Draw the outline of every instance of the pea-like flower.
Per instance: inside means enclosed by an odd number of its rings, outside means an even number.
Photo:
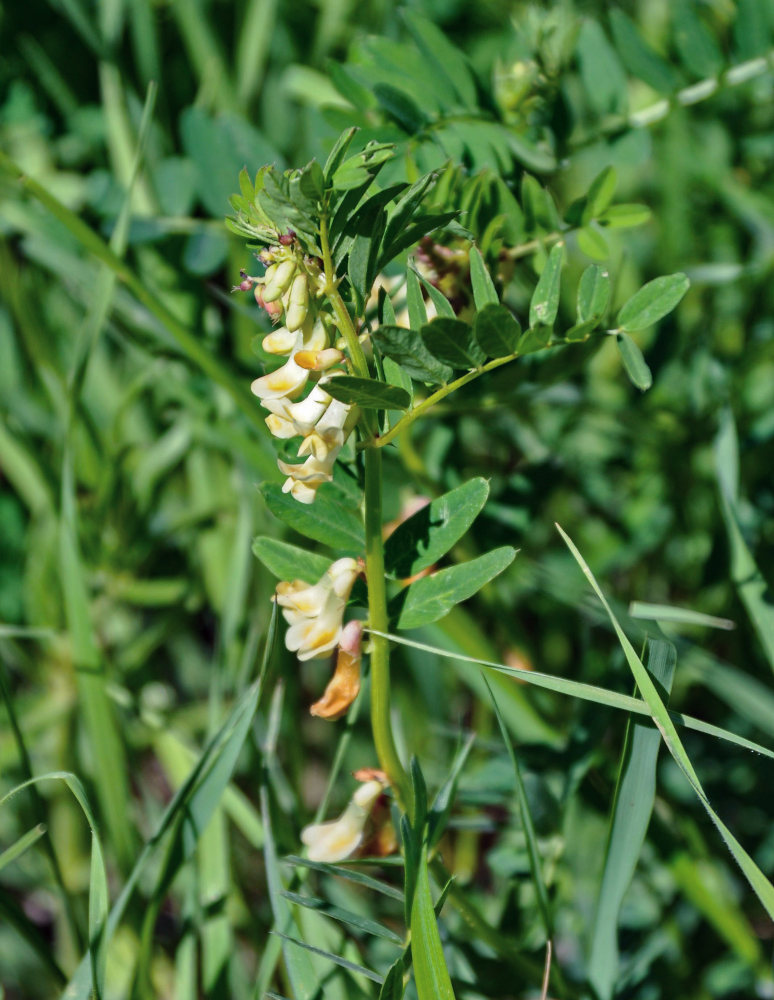
[[[383,783],[378,780],[370,780],[357,789],[345,810],[337,820],[307,826],[301,833],[301,840],[308,848],[308,856],[310,860],[331,863],[343,860],[353,854],[362,843],[364,830],[370,814],[383,792]]]
[[[288,476],[282,489],[302,503],[313,504],[320,485],[333,479],[333,467],[338,454],[355,425],[358,414],[357,407],[332,400],[319,381],[305,397],[308,383],[326,372],[325,381],[343,371],[330,371],[345,359],[342,351],[330,345],[329,329],[333,321],[320,311],[315,301],[325,290],[325,278],[313,258],[300,257],[293,234],[287,234],[286,242],[262,251],[259,256],[267,268],[264,277],[251,277],[241,272],[242,281],[235,289],[246,290],[255,285],[256,299],[277,319],[277,307],[283,312],[285,325],[268,333],[261,342],[267,352],[286,358],[285,365],[254,380],[250,388],[269,412],[266,423],[272,435],[282,440],[303,437],[297,454],[307,460],[296,464],[278,460],[279,467]]]
[[[283,610],[283,615],[289,625],[285,639],[286,648],[297,654],[299,661],[326,657],[338,644],[342,631],[342,618],[351,589],[361,569],[357,560],[346,557],[334,562],[316,584],[310,585],[302,581],[281,582],[277,588],[276,600]]]

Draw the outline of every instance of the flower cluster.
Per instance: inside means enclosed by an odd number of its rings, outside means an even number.
[[[267,352],[287,359],[283,366],[255,380],[250,388],[269,412],[266,422],[273,436],[282,439],[303,438],[297,454],[306,460],[298,464],[278,460],[279,469],[288,477],[282,489],[301,502],[311,504],[321,483],[332,480],[334,463],[357,419],[357,408],[333,399],[323,386],[339,372],[329,370],[343,360],[344,354],[331,344],[330,317],[318,310],[315,300],[324,286],[324,278],[316,261],[299,253],[291,237],[282,237],[285,242],[261,252],[260,259],[268,266],[262,279],[244,276],[239,288],[245,290],[254,285],[257,300],[276,321],[284,313],[285,325],[272,331],[263,339],[263,347]],[[309,382],[317,380],[304,398]]]

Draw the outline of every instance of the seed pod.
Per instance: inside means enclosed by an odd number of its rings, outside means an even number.
[[[307,278],[305,274],[299,272],[293,280],[290,290],[289,300],[286,312],[286,325],[288,330],[295,331],[301,327],[308,313],[309,293]]]
[[[295,260],[285,260],[276,265],[270,279],[268,273],[272,271],[272,267],[267,270],[267,277],[268,279],[264,285],[263,294],[263,299],[265,303],[270,303],[281,297],[293,280],[297,265]]]

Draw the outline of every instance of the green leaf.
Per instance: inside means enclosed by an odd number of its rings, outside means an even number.
[[[325,389],[334,398],[343,402],[355,404],[363,408],[405,410],[411,405],[411,397],[405,389],[373,379],[342,375],[325,382]]]
[[[444,569],[414,582],[399,595],[395,603],[399,608],[397,624],[400,629],[411,629],[436,621],[446,615],[455,605],[469,598],[511,564],[516,555],[516,550],[509,546],[503,546],[465,563]]]
[[[372,332],[372,338],[380,351],[401,366],[407,374],[416,380],[433,384],[444,384],[450,380],[453,373],[452,368],[436,359],[426,348],[419,333],[416,331],[396,326],[382,326]]]
[[[743,60],[750,60],[767,52],[771,45],[771,28],[767,14],[767,5],[759,0],[737,0],[736,7],[736,17],[733,27],[733,35],[737,57]]]
[[[610,294],[610,280],[608,271],[597,265],[590,265],[583,273],[579,282],[577,297],[577,319],[579,324],[584,324],[589,321],[598,321],[604,313],[608,303]]]
[[[374,281],[377,269],[377,262],[380,236],[384,225],[384,207],[376,196],[365,203],[358,211],[355,223],[356,231],[349,249],[347,274],[352,288],[356,295],[356,311],[361,313]]]
[[[598,223],[606,228],[632,228],[643,224],[649,221],[652,215],[651,210],[647,206],[635,203],[620,203],[612,206],[599,216]]]
[[[589,320],[581,323],[577,323],[566,331],[565,338],[569,343],[576,342],[582,342],[588,339],[589,334],[599,325],[599,320]]]
[[[587,975],[600,1000],[611,1000],[618,970],[618,921],[621,904],[632,879],[645,838],[655,800],[657,759],[661,741],[659,731],[648,723],[630,720],[625,740],[610,821],[604,863],[593,921]],[[671,690],[676,662],[676,652],[672,643],[659,639],[651,639],[648,645],[648,672],[667,694]]]
[[[431,894],[427,863],[427,851],[423,846],[419,862],[416,886],[411,911],[411,949],[418,1000],[454,1000],[454,993],[444,957]]]
[[[629,606],[630,617],[637,619],[648,619],[656,622],[713,628],[725,630],[732,630],[736,628],[736,623],[731,620],[714,616],[688,609],[673,606],[634,601]]]
[[[404,369],[391,358],[385,357],[382,362],[385,378],[388,385],[403,389],[408,396],[410,402],[413,398],[413,384],[411,379]]]
[[[402,1000],[404,993],[404,986],[403,982],[404,970],[404,962],[402,957],[396,960],[390,968],[385,979],[379,994],[378,1000]]]
[[[552,326],[558,314],[561,273],[564,251],[564,244],[558,244],[552,248],[532,296],[529,313],[529,327],[535,327],[539,325]]]
[[[316,583],[325,573],[333,561],[320,555],[268,536],[257,536],[252,543],[252,551],[262,564],[275,576],[281,580],[288,581],[299,579],[310,584]]]
[[[686,275],[680,272],[656,278],[646,284],[627,301],[619,312],[617,320],[619,328],[632,332],[644,329],[654,324],[674,309],[688,290],[690,283]]]
[[[380,975],[361,965],[345,958],[337,953],[315,946],[291,936],[275,932],[285,941],[303,950],[327,959],[331,963],[377,983],[381,986],[384,981]]]
[[[292,903],[314,910],[329,918],[355,927],[366,934],[388,940],[395,944],[402,945],[402,938],[393,931],[381,924],[362,915],[315,897],[306,896],[288,891],[283,891],[282,895]]]
[[[413,268],[407,268],[406,291],[409,320],[412,330],[420,330],[427,322],[427,313],[420,281]]]
[[[517,353],[520,355],[526,355],[546,348],[551,340],[551,328],[546,326],[540,325],[524,331],[517,345]]]
[[[184,151],[196,167],[197,192],[207,211],[215,217],[222,216],[227,210],[235,176],[245,167],[252,175],[262,165],[268,163],[282,164],[282,157],[266,137],[238,114],[226,111],[214,117],[201,107],[189,107],[181,114],[180,129]]]
[[[445,88],[457,96],[464,106],[470,109],[479,109],[476,84],[470,65],[465,55],[449,41],[443,32],[428,19],[404,9],[401,14],[419,48],[429,61],[435,74],[441,75]]]
[[[458,369],[466,369],[475,368],[485,360],[485,356],[474,339],[471,327],[461,320],[440,316],[421,328],[421,336],[425,346],[435,358]]]
[[[432,173],[427,173],[409,187],[399,198],[389,212],[381,243],[380,259],[389,260],[394,256],[393,246],[410,224],[418,210],[426,194],[436,181],[436,175]]]
[[[0,871],[5,867],[12,862],[37,842],[47,832],[47,828],[45,824],[39,823],[20,837],[9,847],[0,853]]]
[[[524,224],[527,232],[533,234],[540,231],[551,232],[558,228],[559,220],[555,205],[548,191],[542,187],[536,179],[526,172],[523,177],[521,187],[522,205],[524,213]]]
[[[274,515],[299,533],[324,543],[332,548],[343,550],[343,554],[361,555],[364,545],[363,527],[360,517],[350,508],[345,507],[337,497],[338,490],[326,491],[325,485],[319,489],[313,504],[302,504],[287,493],[283,493],[279,485],[272,483],[263,483],[260,489],[268,508]]]
[[[399,525],[386,541],[384,548],[385,567],[388,574],[396,578],[407,578],[434,564],[459,541],[482,510],[490,490],[487,480],[477,477],[469,480],[462,485],[437,498]]]
[[[323,172],[326,184],[330,184],[335,173],[341,165],[345,157],[354,137],[358,130],[355,126],[342,132],[334,144],[323,168]]]
[[[600,25],[590,18],[584,18],[579,31],[576,51],[577,51],[581,80],[591,106],[598,115],[622,113],[626,111],[627,97],[627,78],[619,58]]]
[[[587,224],[601,215],[610,205],[613,199],[617,185],[617,173],[611,165],[602,170],[592,183],[585,198],[585,206],[582,217],[583,225]]]
[[[315,862],[299,856],[289,855],[283,859],[286,863],[299,867],[306,868],[326,874],[336,876],[402,903],[405,895],[398,889],[391,885],[373,878],[357,870],[340,865],[336,865],[324,862]]]
[[[119,925],[131,898],[159,842],[172,830],[182,830],[182,861],[190,856],[202,831],[206,828],[230,779],[262,694],[263,684],[269,661],[273,653],[277,615],[275,606],[272,615],[259,679],[238,699],[234,708],[219,730],[211,737],[190,773],[165,810],[153,834],[143,847],[118,899],[113,906],[105,923],[104,942],[106,948]],[[64,994],[73,1000],[91,1000],[91,973],[88,960],[82,960]]]
[[[591,571],[572,541],[557,524],[559,531],[604,608],[616,633],[639,690],[670,753],[719,832],[729,851],[741,869],[769,916],[774,920],[774,886],[720,818],[711,805],[704,789],[682,744],[670,714],[667,710],[656,687],[614,614]]]
[[[264,853],[264,861],[269,900],[274,918],[274,923],[283,942],[282,951],[289,981],[295,1000],[312,1000],[324,994],[319,977],[306,951],[288,946],[291,940],[286,935],[297,926],[293,910],[284,896],[284,885],[273,831],[272,812],[268,789],[264,783],[260,789],[261,813],[265,834]]]
[[[616,340],[626,372],[630,380],[638,389],[645,391],[651,387],[653,381],[652,374],[639,347],[629,335],[620,331],[616,336]]]
[[[597,229],[591,226],[587,226],[578,230],[575,235],[579,249],[590,258],[601,261],[607,260],[610,252],[607,242],[603,234]]]
[[[439,317],[446,317],[454,319],[456,315],[451,304],[444,294],[429,281],[425,277],[420,274],[418,276],[421,283],[435,307]]]
[[[673,35],[675,46],[684,64],[690,73],[700,79],[714,77],[722,70],[724,63],[724,56],[712,33],[698,13],[692,0],[672,0]]]
[[[486,357],[498,358],[507,356],[515,352],[521,333],[520,324],[506,307],[501,305],[486,305],[476,314],[474,322],[474,336],[479,346]]]
[[[53,780],[64,782],[78,803],[91,831],[91,847],[88,910],[88,952],[79,969],[81,979],[83,1000],[101,1000],[104,996],[104,982],[106,970],[106,955],[109,936],[108,923],[109,895],[103,848],[96,820],[82,784],[76,775],[63,771],[56,771],[33,777],[17,785],[0,798],[0,808],[13,797],[26,788],[36,787],[40,783]],[[69,988],[64,994],[69,997],[79,996],[76,992],[70,992]]]
[[[476,246],[472,246],[469,254],[470,268],[470,274],[475,306],[479,311],[490,305],[498,305],[500,300],[495,286],[480,250]]]
[[[426,115],[406,90],[384,83],[378,83],[373,87],[373,92],[381,108],[402,128],[411,135],[418,133],[429,123]]]
[[[475,734],[471,733],[468,739],[456,755],[449,773],[436,795],[428,815],[428,844],[431,849],[441,838],[445,831],[454,802],[459,777],[475,741]]]
[[[642,37],[636,24],[618,8],[612,8],[609,14],[610,21],[616,46],[623,63],[627,70],[657,91],[663,93],[671,93],[679,87],[680,79],[672,68]]]

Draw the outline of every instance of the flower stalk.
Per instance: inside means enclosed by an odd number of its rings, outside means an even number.
[[[390,714],[391,700],[389,649],[388,641],[384,636],[372,634],[370,644],[371,710],[374,743],[381,768],[386,774],[399,804],[405,812],[409,807],[411,800],[409,779],[395,746]],[[378,448],[368,448],[365,453],[365,507],[366,569],[368,585],[369,623],[371,629],[386,633],[388,629],[388,621],[382,529],[382,456]]]

